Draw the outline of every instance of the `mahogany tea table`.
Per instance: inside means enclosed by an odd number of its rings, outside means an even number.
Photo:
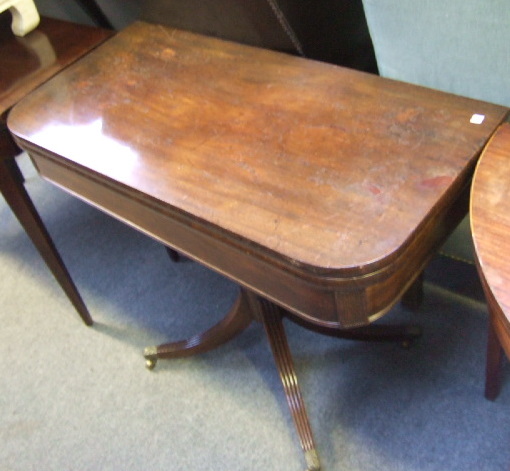
[[[240,284],[239,298],[224,320],[206,332],[184,341],[147,349],[145,355],[151,367],[157,359],[189,355],[214,348],[242,331],[254,318],[264,325],[310,471],[320,469],[319,460],[282,322],[283,315],[325,334],[340,335],[370,324],[387,312],[411,285],[434,252],[467,211],[469,185],[478,156],[507,112],[504,108],[289,55],[246,46],[137,21],[18,104],[9,117],[9,127],[19,145],[30,153],[40,173],[51,182]]]
[[[0,191],[8,204],[85,323],[91,325],[92,319],[69,273],[24,186],[24,179],[17,165],[15,158],[21,151],[16,145],[8,131],[6,122],[9,111],[17,102],[34,89],[62,70],[71,63],[82,57],[113,34],[108,30],[42,17],[39,26],[22,38],[14,36],[11,30],[11,16],[8,11],[0,15]]]

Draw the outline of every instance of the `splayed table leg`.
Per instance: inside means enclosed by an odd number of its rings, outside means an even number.
[[[243,331],[251,322],[253,318],[250,311],[245,291],[241,290],[239,295],[231,309],[225,317],[218,323],[205,332],[194,336],[188,339],[146,348],[144,352],[144,356],[146,360],[146,365],[148,369],[154,369],[158,359],[167,359],[184,357],[206,352],[215,348],[225,343],[233,338]]]
[[[255,295],[250,295],[250,302],[256,316],[262,321],[283,386],[289,407],[295,424],[307,465],[307,471],[320,471],[320,463],[303,398],[299,387],[292,357],[288,343],[282,320],[283,312],[277,305]]]

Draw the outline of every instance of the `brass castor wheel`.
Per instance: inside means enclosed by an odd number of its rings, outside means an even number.
[[[319,458],[317,453],[315,449],[312,449],[305,452],[305,458],[307,465],[307,467],[306,471],[320,471],[321,468]]]
[[[147,369],[149,370],[153,370],[156,366],[158,357],[157,356],[157,347],[146,347],[144,351],[144,357],[146,361],[145,364]]]

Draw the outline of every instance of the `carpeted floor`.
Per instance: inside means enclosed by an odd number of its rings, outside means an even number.
[[[229,344],[202,356],[172,361],[160,361],[152,373],[144,368],[143,347],[196,334],[221,318],[237,294],[234,284],[192,262],[172,263],[162,246],[37,178],[25,156],[21,159],[29,190],[97,324],[90,329],[84,326],[2,199],[0,203],[0,272],[1,282],[0,377],[0,471],[49,471],[72,470],[131,471],[160,470],[295,471],[304,469],[304,463],[282,388],[261,326],[255,324]],[[497,401],[489,403],[483,396],[486,324],[486,308],[476,293],[476,284],[459,273],[447,274],[449,282],[444,283],[445,269],[431,266],[425,287],[425,301],[416,314],[397,306],[383,322],[410,321],[423,325],[424,337],[407,350],[395,344],[369,344],[322,337],[289,323],[285,324],[322,462],[324,471],[493,471],[510,469],[510,385],[507,380]]]

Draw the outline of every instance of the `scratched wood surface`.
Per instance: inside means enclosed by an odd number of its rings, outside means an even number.
[[[170,206],[306,269],[326,273],[363,274],[389,264],[429,220],[444,209],[468,182],[480,151],[506,112],[504,108],[321,63],[139,22],[135,23],[37,91],[15,108],[8,124],[18,139],[84,167],[97,175]],[[485,116],[481,125],[469,122],[474,113]]]

